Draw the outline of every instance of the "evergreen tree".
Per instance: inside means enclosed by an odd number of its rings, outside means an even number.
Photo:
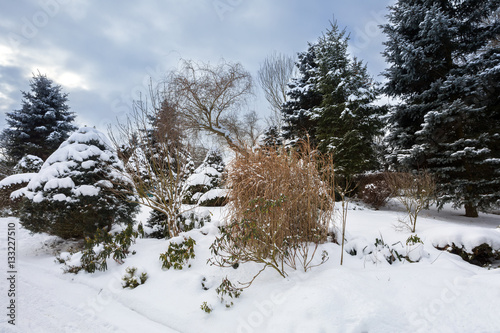
[[[6,113],[6,119],[8,126],[2,133],[1,137],[2,145],[6,152],[7,156],[14,160],[19,160],[24,156],[28,154],[37,156],[45,160],[51,153],[55,151],[64,140],[66,140],[69,134],[77,129],[72,123],[75,117],[74,113],[70,112],[67,104],[67,94],[61,92],[61,86],[53,84],[53,81],[40,74],[34,76],[30,82],[31,92],[22,92],[23,96],[22,109]]]
[[[92,128],[84,127],[71,135],[53,154],[48,157],[40,170],[20,192],[26,197],[20,212],[20,221],[25,228],[33,232],[45,232],[65,238],[80,238],[94,234],[98,228],[105,228],[109,231],[114,224],[123,223],[132,223],[134,215],[137,211],[137,204],[130,203],[137,200],[132,196],[124,194],[130,192],[131,184],[122,177],[123,167],[115,151],[111,149],[111,144],[107,139],[104,134]]]
[[[378,93],[377,87],[368,74],[366,67],[362,62],[355,58],[351,58],[347,52],[348,40],[345,30],[340,31],[336,24],[332,24],[329,30],[321,36],[315,44],[310,44],[307,52],[299,54],[298,69],[300,76],[292,80],[289,92],[290,100],[284,105],[283,112],[285,120],[284,135],[286,139],[296,140],[301,139],[308,139],[313,146],[317,146],[321,152],[333,154],[336,170],[343,175],[348,176],[376,168],[376,161],[374,139],[380,132],[382,125],[379,116],[382,109],[373,105]]]
[[[500,112],[499,108],[500,82],[500,49],[488,45],[500,32],[500,22],[486,20],[499,6],[498,0],[452,1],[401,0],[390,8],[389,21],[383,28],[388,37],[384,54],[391,66],[384,72],[388,80],[385,89],[388,94],[403,101],[392,109],[389,121],[389,134],[387,138],[390,149],[389,159],[394,165],[412,169],[426,168],[437,177],[439,206],[451,201],[455,207],[465,206],[466,216],[476,217],[479,210],[486,209],[500,199]]]
[[[222,175],[225,169],[225,165],[221,151],[217,149],[212,149],[208,151],[204,161],[186,181],[186,185],[187,189],[185,199],[185,203],[196,204],[202,195],[213,189],[220,189],[222,185]],[[221,200],[215,200],[219,203],[223,202],[225,198],[221,198]]]
[[[283,139],[281,134],[280,131],[277,126],[273,125],[273,126],[268,127],[266,131],[264,132],[262,140],[262,145],[265,147],[271,148],[275,147],[280,146],[283,144]]]

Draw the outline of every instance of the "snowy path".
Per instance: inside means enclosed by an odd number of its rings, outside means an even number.
[[[57,274],[56,270],[61,268],[53,265],[54,256],[50,254],[33,252],[34,244],[24,244],[20,243],[17,250],[18,274],[16,303],[17,307],[16,326],[14,327],[6,322],[8,318],[2,313],[0,324],[0,332],[31,332],[35,333],[48,332],[54,333],[105,332],[135,332],[139,331],[156,332],[178,332],[162,324],[158,323],[135,311],[132,306],[125,306],[120,301],[113,297],[113,288],[120,288],[120,278],[116,279],[116,284],[105,286],[101,288],[84,284],[76,279],[72,274]],[[0,247],[2,264],[6,264],[6,235],[7,226],[6,219],[0,219],[0,233],[2,240]],[[6,278],[1,278],[1,294],[2,306],[8,303]]]
[[[424,243],[421,248],[424,255],[419,263],[396,262],[391,266],[380,252],[364,255],[362,249],[356,256],[344,255],[344,266],[339,265],[341,250],[337,244],[327,243],[320,248],[329,252],[330,261],[308,272],[294,271],[285,279],[272,270],[266,270],[228,309],[218,298],[216,288],[226,275],[233,281],[246,281],[261,268],[253,263],[242,264],[236,269],[224,269],[206,264],[212,253],[208,250],[219,230],[212,224],[206,225],[201,232],[195,229],[186,234],[196,240],[196,258],[190,261],[191,267],[180,271],[162,269],[158,258],[167,248],[168,240],[138,239],[132,249],[136,254],[128,257],[124,266],[110,261],[106,272],[67,274],[60,272],[63,266],[54,262],[53,237],[41,234],[32,236],[22,228],[17,229],[17,308],[16,327],[10,326],[4,309],[0,315],[0,333],[20,332],[39,333],[119,332],[248,333],[320,333],[387,333],[408,332],[437,333],[500,333],[500,269],[488,269],[470,265],[457,256],[436,250],[432,244],[460,244],[471,248],[483,242],[491,243],[494,248],[500,248],[500,216],[484,215],[475,221],[466,220],[453,211],[429,211],[419,220],[418,235]],[[347,245],[363,249],[374,244],[378,237],[400,252],[410,234],[395,230],[394,224],[401,214],[396,210],[374,211],[355,206],[349,213]],[[18,220],[0,218],[0,266],[3,272],[0,281],[0,308],[5,309],[8,303],[6,243],[7,225]],[[147,283],[135,289],[122,289],[121,282],[127,267],[135,267],[148,274]],[[200,306],[204,301],[214,309],[210,315],[200,310]],[[215,209],[213,219],[219,221],[222,212]]]

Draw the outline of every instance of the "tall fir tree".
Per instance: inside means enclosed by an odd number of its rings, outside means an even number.
[[[373,105],[378,93],[376,85],[368,74],[366,66],[359,60],[350,56],[347,51],[349,38],[344,30],[339,30],[338,26],[332,23],[330,28],[318,40],[315,44],[309,44],[308,52],[298,54],[298,67],[299,77],[292,80],[289,91],[290,100],[284,105],[283,112],[285,122],[284,135],[286,139],[294,140],[307,138],[312,145],[317,146],[323,153],[332,153],[337,171],[346,177],[376,168],[376,151],[373,138],[381,134],[382,123],[379,116],[384,109]]]
[[[499,105],[500,85],[500,48],[491,46],[490,42],[500,33],[500,22],[486,19],[499,8],[499,0],[447,1],[400,0],[390,8],[389,21],[383,28],[388,37],[384,54],[390,66],[385,72],[388,81],[384,89],[388,95],[398,98],[403,101],[392,109],[389,119],[389,133],[387,140],[389,147],[389,160],[396,166],[412,169],[428,169],[437,177],[439,207],[450,201],[456,207],[465,207],[467,217],[478,217],[478,210],[483,210],[498,202],[500,195],[500,113]]]
[[[72,123],[75,118],[74,113],[69,111],[67,94],[63,93],[60,85],[54,85],[53,81],[49,79],[44,75],[37,73],[30,82],[31,92],[22,92],[23,97],[22,108],[6,114],[6,119],[8,126],[3,132],[1,137],[2,145],[5,149],[8,156],[15,160],[19,160],[24,156],[28,154],[38,156],[44,160],[53,152],[57,149],[62,142],[68,138],[69,134],[77,129]]]

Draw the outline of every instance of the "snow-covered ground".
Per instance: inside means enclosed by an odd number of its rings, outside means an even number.
[[[330,261],[307,272],[292,271],[286,279],[268,268],[228,309],[219,302],[215,289],[226,275],[231,281],[247,282],[261,268],[256,264],[242,264],[236,269],[210,266],[206,263],[210,255],[209,246],[214,240],[223,211],[219,208],[212,208],[212,223],[187,234],[197,241],[195,258],[190,267],[182,270],[162,270],[159,255],[167,250],[168,240],[140,239],[130,248],[137,253],[128,257],[121,266],[110,259],[108,272],[64,274],[62,265],[55,262],[53,245],[56,239],[46,235],[31,235],[19,225],[16,218],[0,219],[0,246],[2,271],[7,272],[7,228],[9,221],[17,224],[17,252],[16,327],[7,323],[8,283],[6,272],[1,279],[1,303],[0,332],[219,332],[440,332],[500,332],[500,269],[488,269],[471,265],[455,255],[437,250],[433,246],[453,242],[471,248],[485,241],[500,249],[500,216],[483,214],[477,219],[467,219],[452,209],[424,211],[417,221],[417,235],[423,240],[423,246],[416,246],[415,250],[422,259],[417,263],[395,261],[391,266],[383,257],[383,251],[362,255],[363,249],[373,248],[377,238],[401,252],[407,251],[406,240],[411,234],[394,227],[404,215],[396,206],[378,211],[354,205],[348,214],[346,249],[358,248],[357,256],[344,253],[344,265],[340,266],[340,247],[332,242],[320,247],[329,253]],[[148,273],[147,282],[133,290],[120,287],[126,268],[132,266]],[[209,314],[199,309],[203,301],[212,306],[213,312]],[[144,222],[147,215],[143,214],[138,218]]]

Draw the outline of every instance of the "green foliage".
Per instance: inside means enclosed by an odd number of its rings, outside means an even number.
[[[84,250],[82,251],[81,264],[81,269],[83,269],[89,273],[94,273],[96,270],[103,271],[107,270],[107,261],[111,256],[118,264],[123,264],[124,260],[128,255],[130,246],[140,234],[132,229],[134,228],[130,225],[121,232],[113,236],[109,233],[99,228],[94,237],[87,237],[85,240]]]
[[[203,311],[209,314],[213,311],[213,308],[207,304],[206,300],[205,303],[204,301],[200,307]]]
[[[455,208],[464,207],[467,217],[478,217],[478,211],[485,211],[497,205],[500,198],[500,167],[500,137],[497,132],[500,127],[500,82],[499,77],[500,47],[488,47],[490,43],[498,38],[500,23],[498,19],[491,19],[492,13],[498,12],[500,2],[496,0],[452,1],[417,1],[401,0],[389,7],[388,22],[382,28],[387,35],[386,48],[383,53],[389,66],[384,73],[386,78],[385,93],[401,102],[392,107],[388,119],[388,130],[385,138],[389,148],[387,157],[395,169],[405,169],[412,170],[426,168],[436,179],[436,195],[439,208],[449,201]]]
[[[39,172],[44,162],[42,159],[37,156],[31,155],[25,155],[16,165],[14,168],[14,173],[16,174],[29,173],[35,173]]]
[[[215,198],[211,200],[206,200],[203,202],[198,202],[201,196],[211,190],[214,189],[222,188],[222,178],[225,167],[222,154],[220,151],[215,149],[216,150],[209,150],[202,164],[195,170],[193,175],[186,180],[189,185],[186,189],[186,193],[183,200],[187,204],[198,204],[202,206],[221,206],[225,204],[225,198]],[[202,182],[198,181],[203,178]]]
[[[351,255],[370,260],[374,263],[379,263],[382,259],[391,265],[397,262],[406,262],[413,263],[418,262],[426,255],[423,249],[423,243],[418,235],[415,234],[408,237],[406,241],[406,246],[401,242],[397,242],[391,245],[386,244],[382,236],[380,238],[376,238],[374,243],[365,245],[357,244],[349,248],[349,242],[347,252]]]
[[[182,270],[186,264],[188,264],[189,259],[194,259],[195,257],[194,246],[196,245],[196,241],[190,237],[188,238],[184,237],[184,240],[179,244],[171,242],[169,245],[168,249],[165,253],[161,254],[159,259],[162,261],[162,268],[167,269],[173,268],[175,269]],[[187,266],[190,267],[190,265]]]
[[[203,195],[198,202],[199,206],[208,207],[216,207],[225,206],[227,202],[227,192],[224,192],[222,196],[219,195],[211,197],[210,199],[205,199],[204,200]]]
[[[406,241],[406,245],[412,246],[415,245],[419,244],[423,244],[423,243],[419,236],[416,234],[409,236],[407,240]]]
[[[140,276],[138,277],[134,274],[137,272],[137,268],[133,267],[127,267],[126,270],[127,275],[126,275],[121,279],[125,282],[122,285],[123,289],[124,288],[134,289],[140,285],[144,284],[148,278],[147,274],[146,272],[142,272]]]
[[[232,300],[237,298],[241,295],[242,289],[240,288],[235,287],[231,281],[226,277],[222,280],[222,281],[220,285],[216,288],[216,292],[221,302],[222,303],[228,308],[234,305]]]
[[[380,116],[386,110],[372,105],[379,92],[377,87],[368,73],[366,66],[356,58],[351,58],[347,51],[349,38],[345,30],[340,30],[335,22],[330,27],[315,43],[310,44],[307,52],[299,53],[297,62],[299,77],[292,79],[287,93],[290,98],[283,106],[284,125],[284,137],[294,143],[305,139],[324,153],[330,153],[334,155],[336,172],[348,176],[374,169],[377,165],[377,151],[373,138],[381,134],[382,124]]]

